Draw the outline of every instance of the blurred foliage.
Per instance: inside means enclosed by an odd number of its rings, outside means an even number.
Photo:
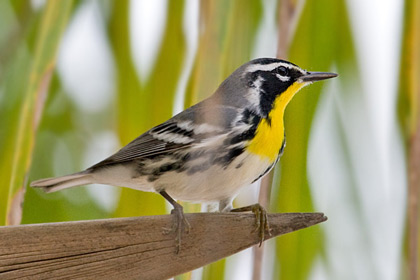
[[[321,0],[316,2],[308,1],[303,10],[289,50],[289,59],[310,71],[330,71],[334,65],[338,69],[338,73],[345,77],[344,72],[349,71],[348,66],[355,62],[355,56],[346,7],[343,0],[332,1]],[[275,212],[314,212],[307,175],[307,163],[308,145],[311,126],[323,83],[316,83],[305,89],[295,97],[286,110],[285,121],[287,147],[283,156],[280,161],[279,172],[275,172],[280,179],[275,180],[274,194],[271,207]],[[323,239],[319,227],[313,227],[277,239],[278,270],[279,279],[307,279],[311,270],[316,256],[322,253]],[[353,71],[352,76],[358,76]]]
[[[9,3],[5,1],[0,1],[0,22],[0,35],[1,49],[0,58],[1,64],[0,73],[1,89],[0,93],[2,96],[0,104],[0,152],[2,156],[0,167],[1,180],[0,199],[1,210],[0,219],[0,225],[6,224],[6,216],[10,191],[9,187],[11,178],[11,165],[13,157],[13,150],[20,110],[23,103],[23,99],[25,88],[25,84],[17,81],[22,77],[29,77],[30,51],[26,46],[21,46],[16,41],[22,41],[26,33],[22,31],[21,22],[14,16],[13,9]],[[18,47],[14,50],[9,50],[5,47],[10,43]],[[5,98],[5,92],[8,92],[8,98]]]
[[[261,3],[258,1],[219,1],[202,1],[200,8],[200,29],[198,50],[191,75],[189,81],[185,102],[185,107],[188,107],[209,96],[224,79],[244,61],[250,60],[251,52],[261,14]],[[204,268],[203,275],[203,279],[210,279],[221,278],[224,274],[225,260],[221,260]],[[185,204],[186,211],[198,211],[197,205]],[[185,276],[178,279],[189,279]]]
[[[231,1],[218,0],[214,1],[202,1],[200,8],[200,31],[198,48],[194,65],[190,78],[186,96],[186,108],[210,96],[216,89],[218,85],[238,67],[245,62],[251,59],[251,52],[253,48],[256,36],[256,32],[260,22],[262,14],[262,5],[260,1],[245,1],[237,0]],[[224,274],[225,260],[221,260],[205,267],[203,273],[203,279],[220,279]]]
[[[154,107],[150,106],[149,102],[156,104],[156,99],[160,100],[161,106],[167,109],[165,113],[168,118],[170,116],[173,91],[166,90],[157,94],[146,91],[147,86],[141,84],[136,71],[132,58],[132,54],[130,42],[129,21],[129,0],[113,2],[112,11],[109,27],[111,42],[114,52],[118,72],[117,75],[117,101],[118,123],[118,133],[122,144],[124,145],[154,125],[165,120],[164,116],[157,120],[154,118],[155,114],[153,113]],[[133,216],[149,214],[161,214],[165,213],[164,202],[160,197],[154,194],[135,191],[128,189],[123,189],[115,216]],[[181,15],[175,16],[179,21],[182,14],[181,10]],[[156,83],[153,79],[152,83]]]
[[[82,1],[47,1],[37,10],[29,0],[0,1],[0,155],[0,225],[4,225],[13,199],[25,184],[31,160],[30,180],[70,173],[86,168],[83,164],[86,148],[93,134],[112,128],[123,146],[149,128],[171,117],[177,88],[187,55],[184,19],[186,0],[168,0],[166,23],[157,55],[147,79],[141,79],[134,62],[130,33],[137,26],[130,26],[130,0],[108,1],[109,9],[101,9],[116,69],[115,104],[95,113],[84,112],[71,99],[54,68],[57,49],[69,16],[73,16],[86,3]],[[256,44],[257,32],[263,20],[263,1],[257,0],[208,1],[200,0],[198,45],[185,93],[185,108],[209,96],[226,77],[239,66],[251,59]],[[343,84],[358,81],[356,59],[345,0],[319,0],[304,2],[289,49],[289,59],[308,70],[328,71],[334,68],[340,73]],[[275,174],[271,210],[277,212],[314,211],[306,173],[308,145],[311,126],[323,83],[310,86],[310,94],[299,93],[286,110],[287,149]],[[22,223],[33,223],[144,215],[166,214],[165,200],[158,195],[123,188],[115,211],[104,210],[85,188],[83,187],[46,195],[38,190],[26,189]],[[273,279],[308,279],[316,256],[322,256],[324,241],[320,227],[315,227],[277,238]],[[405,133],[413,131],[413,118],[418,115],[419,98],[411,83],[418,80],[418,73],[406,65],[412,66],[412,56],[420,54],[417,49],[402,57],[400,92],[400,114]],[[204,268],[202,279],[224,279],[227,263],[223,260]],[[403,54],[413,41],[419,16],[406,17]],[[50,77],[49,93],[43,111],[44,98],[41,90],[48,87]],[[416,0],[407,0],[406,12],[418,9],[412,8]],[[187,211],[197,211],[198,207],[186,204]],[[190,279],[192,274],[186,274],[176,279]],[[42,113],[42,120],[37,132],[37,122]],[[409,23],[410,19],[417,19],[417,23]],[[356,77],[350,81],[345,76]]]
[[[215,91],[217,87],[229,74],[246,61],[250,59],[257,29],[261,16],[262,9],[260,1],[242,1],[238,0],[230,1],[217,0],[215,1],[202,1],[200,9],[199,40],[199,44],[193,70],[190,78],[186,96],[186,108],[209,96]]]
[[[3,161],[0,166],[6,169],[0,171],[3,175],[0,184],[3,186],[8,186],[8,189],[2,198],[5,199],[6,208],[1,209],[6,211],[1,216],[0,224],[13,224],[20,223],[21,219],[21,211],[24,195],[26,182],[31,162],[35,136],[42,113],[45,98],[48,91],[48,86],[54,70],[56,55],[61,37],[65,29],[70,11],[71,11],[72,1],[67,1],[61,5],[55,1],[51,1],[46,4],[39,29],[39,34],[35,40],[34,55],[32,60],[28,61],[29,65],[29,69],[28,76],[25,76],[27,81],[26,86],[22,90],[20,103],[16,119],[9,119],[9,135],[15,137],[7,137],[12,140],[3,146],[6,150],[1,160]]]
[[[83,114],[77,106],[70,99],[63,89],[59,79],[58,75],[54,75],[49,90],[50,91],[48,100],[45,105],[44,115],[36,139],[36,146],[33,156],[33,162],[42,164],[33,164],[31,168],[32,180],[39,178],[58,176],[64,173],[71,173],[75,170],[82,169],[83,155],[84,150],[79,148],[86,145],[85,132],[80,123],[76,118],[77,115]],[[31,188],[27,188],[25,198],[22,223],[26,224],[31,223],[40,223],[105,218],[110,216],[93,201],[85,187],[82,187],[55,193],[46,194],[41,191]],[[65,158],[65,163],[61,160]],[[103,120],[108,119],[104,117]]]
[[[85,116],[78,106],[72,102],[62,85],[59,76],[54,72],[49,88],[49,92],[42,118],[36,137],[36,142],[33,157],[33,163],[31,171],[30,181],[40,178],[56,176],[82,169],[83,154],[87,139],[85,137],[88,133],[84,127],[83,118],[94,119],[90,116]],[[27,187],[23,209],[22,223],[30,223],[53,222],[104,218],[110,216],[103,209],[98,206],[88,194],[86,188],[79,188],[69,191],[47,194]],[[37,24],[34,25],[35,30],[25,37],[29,44],[36,33]],[[101,121],[108,121],[110,115],[106,112],[101,115]],[[77,11],[79,5],[72,5],[71,12]],[[21,84],[12,79],[15,84]],[[31,58],[27,57],[29,63]],[[88,130],[93,129],[89,126]]]

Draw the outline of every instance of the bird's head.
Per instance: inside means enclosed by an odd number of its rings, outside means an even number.
[[[259,58],[251,61],[241,66],[230,76],[223,82],[218,90],[219,96],[223,98],[224,104],[229,104],[239,107],[252,107],[254,112],[263,117],[267,117],[275,104],[275,101],[279,96],[282,100],[282,106],[286,107],[287,104],[301,88],[316,81],[332,78],[338,74],[322,72],[309,72],[290,62],[273,58]]]

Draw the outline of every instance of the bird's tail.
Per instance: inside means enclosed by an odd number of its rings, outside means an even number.
[[[59,177],[42,179],[41,180],[33,181],[29,186],[36,188],[42,188],[46,193],[58,191],[63,189],[92,183],[91,173],[87,171],[84,171],[76,173]]]

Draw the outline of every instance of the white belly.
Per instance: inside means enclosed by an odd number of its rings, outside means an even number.
[[[226,167],[219,165],[213,165],[205,170],[188,175],[186,172],[181,173],[173,172],[169,172],[163,175],[155,182],[155,186],[164,188],[166,192],[175,198],[183,201],[200,202],[218,201],[232,197],[239,193],[241,188],[250,184],[264,172],[270,165],[269,160],[261,160],[258,156],[245,152],[234,160]]]
[[[118,165],[105,169],[99,173],[95,174],[97,179],[98,183],[121,186],[143,191],[157,191],[164,190],[172,197],[183,201],[198,202],[214,202],[233,197],[239,192],[241,188],[250,184],[268,169],[271,164],[268,159],[263,159],[258,156],[245,151],[231,162],[228,166],[224,166],[215,164],[194,173],[171,171],[161,174],[157,179],[152,181],[148,180],[148,176],[136,176],[134,169]],[[198,167],[206,165],[195,160],[191,164]],[[156,166],[161,165],[163,162],[157,162]]]

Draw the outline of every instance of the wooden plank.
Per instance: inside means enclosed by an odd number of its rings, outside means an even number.
[[[190,233],[183,233],[180,254],[175,254],[175,234],[164,234],[162,229],[170,227],[173,221],[172,216],[168,215],[56,223],[0,227],[0,279],[162,279],[166,279],[202,266],[233,254],[258,243],[258,234],[255,230],[255,218],[253,214],[235,213],[196,213],[185,215],[191,225]],[[270,238],[322,222],[328,219],[321,213],[285,213],[281,214],[269,214],[268,218],[272,231]]]

